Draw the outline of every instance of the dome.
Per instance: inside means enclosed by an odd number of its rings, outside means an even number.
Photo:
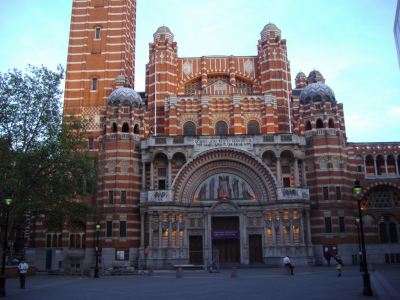
[[[295,79],[296,81],[301,80],[307,80],[307,78],[305,74],[306,73],[304,73],[300,71],[296,76]]]
[[[296,88],[304,88],[306,86],[307,82],[307,77],[304,72],[300,72],[296,75],[295,80]]]
[[[317,83],[312,83],[305,87],[302,91],[300,95],[300,100],[302,104],[305,104],[311,102],[321,102],[330,101],[328,102],[336,103],[336,101],[334,93],[330,87],[321,82],[315,82]]]
[[[276,25],[272,23],[268,23],[263,29],[260,34],[261,34],[261,39],[264,41],[268,39],[269,38],[274,38],[279,37],[281,36],[281,32]]]
[[[137,92],[130,88],[125,87],[121,87],[116,89],[112,92],[108,98],[108,105],[111,106],[118,106],[120,105],[125,106],[129,106],[133,107],[140,108],[143,104],[142,98],[140,96]]]
[[[174,36],[171,31],[167,26],[162,26],[157,29],[157,30],[153,35],[154,40],[167,40],[173,41],[174,37]]]
[[[325,80],[321,73],[317,70],[312,70],[314,71],[311,71],[308,77],[308,82],[309,84],[319,82],[325,82]]]

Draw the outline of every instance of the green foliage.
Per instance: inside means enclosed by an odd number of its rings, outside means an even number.
[[[67,220],[83,220],[89,213],[93,213],[93,207],[85,201],[85,197],[94,193],[96,184],[96,170],[95,161],[88,157],[82,146],[84,141],[85,126],[77,120],[71,119],[62,121],[60,106],[61,91],[59,87],[63,74],[63,70],[60,66],[56,73],[42,66],[40,68],[29,66],[28,73],[24,74],[20,71],[14,70],[5,74],[0,73],[0,196],[11,195],[14,199],[13,211],[16,217],[22,216],[27,212],[36,215],[44,214],[48,219],[61,223]]]

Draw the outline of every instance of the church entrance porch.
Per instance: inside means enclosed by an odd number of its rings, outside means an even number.
[[[235,216],[229,216],[227,217],[212,217],[211,224],[212,229],[211,233],[213,252],[218,253],[219,257],[219,261],[221,264],[228,263],[240,263],[240,234],[239,217]]]

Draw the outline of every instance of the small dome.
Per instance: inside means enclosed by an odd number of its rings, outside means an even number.
[[[162,26],[157,29],[157,30],[153,35],[154,41],[162,40],[163,41],[169,39],[167,40],[173,41],[174,37],[174,36],[171,31],[167,26]]]
[[[127,77],[123,75],[118,75],[114,81],[115,85],[117,86],[121,86],[123,87],[127,85],[127,81],[128,81]]]
[[[304,88],[306,86],[307,82],[307,77],[304,72],[300,72],[296,75],[295,80],[296,88]]]
[[[129,106],[133,107],[140,108],[143,104],[142,98],[140,96],[137,92],[130,88],[125,87],[121,87],[116,89],[112,92],[108,98],[108,105],[111,106]]]
[[[304,73],[300,71],[296,76],[295,79],[296,81],[305,79],[306,81],[307,79],[307,78],[305,74],[306,73]]]
[[[281,32],[278,27],[274,24],[272,23],[268,23],[263,29],[260,34],[261,34],[261,38],[263,42],[264,41],[270,38],[274,38],[279,37],[281,36]]]
[[[317,70],[312,70],[314,71],[311,71],[308,77],[308,82],[309,84],[318,82],[322,82],[325,83],[325,80],[321,73]]]
[[[315,82],[317,83],[312,83],[306,86],[302,91],[300,95],[300,100],[302,104],[306,104],[312,102],[323,102],[328,101],[334,103],[336,103],[336,101],[334,93],[330,87],[321,82]]]

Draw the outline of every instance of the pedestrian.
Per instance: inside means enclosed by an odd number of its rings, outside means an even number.
[[[287,271],[288,274],[290,269],[290,274],[293,275],[294,275],[294,266],[291,262],[289,257],[287,256],[286,255],[283,259],[283,263]]]
[[[335,256],[334,258],[336,261],[336,269],[338,273],[338,275],[336,276],[340,277],[342,276],[343,262],[339,255]]]
[[[24,257],[20,262],[18,266],[18,270],[20,282],[20,287],[21,289],[25,289],[25,284],[26,274],[29,268],[28,264],[26,263]]]

